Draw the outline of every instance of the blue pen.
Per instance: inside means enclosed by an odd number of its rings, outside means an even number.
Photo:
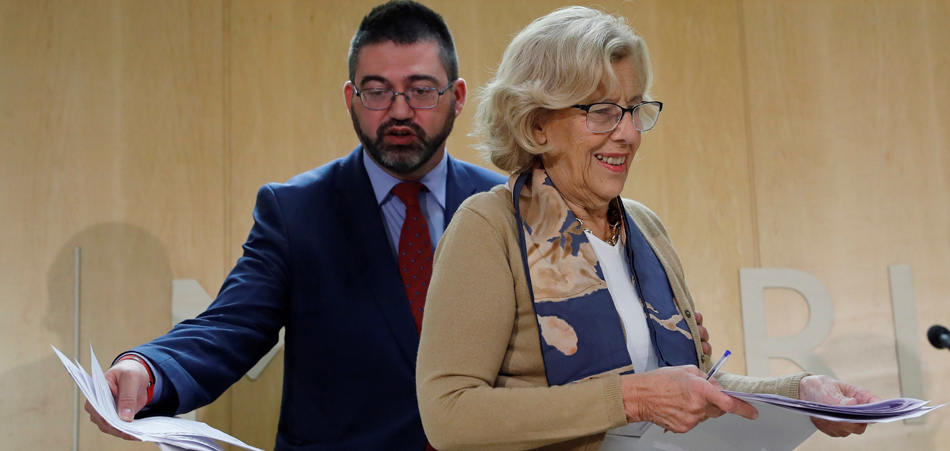
[[[732,351],[726,350],[722,357],[720,357],[712,367],[707,374],[706,380],[708,380],[717,373],[722,366],[730,355]]]
[[[714,375],[715,375],[725,362],[730,355],[732,351],[726,350],[724,354],[718,359],[712,367],[707,374],[706,380],[708,380]],[[664,433],[668,432],[670,431],[664,428]]]

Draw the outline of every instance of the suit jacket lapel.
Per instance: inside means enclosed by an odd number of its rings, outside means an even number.
[[[358,146],[345,160],[341,172],[334,183],[341,202],[337,211],[342,221],[348,241],[353,242],[360,258],[354,259],[363,264],[349,269],[353,277],[364,282],[373,294],[373,299],[388,323],[393,334],[409,361],[414,365],[418,348],[419,340],[399,273],[398,265],[392,253],[372,186],[362,161],[362,146]]]
[[[444,226],[447,227],[458,208],[465,199],[474,194],[477,188],[466,168],[449,156],[448,163],[446,190],[446,202],[444,214]]]

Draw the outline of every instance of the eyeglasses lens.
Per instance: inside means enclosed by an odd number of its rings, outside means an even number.
[[[639,131],[644,132],[653,128],[657,122],[660,111],[659,107],[655,104],[645,103],[647,104],[642,104],[635,110],[633,114],[636,127]]]
[[[607,133],[613,131],[622,119],[624,110],[616,104],[594,104],[589,108],[587,116],[587,123],[588,127],[592,132],[599,133]],[[659,106],[651,103],[645,103],[639,105],[631,114],[633,122],[637,130],[644,132],[653,128],[657,121],[660,111]]]
[[[377,88],[364,90],[360,92],[361,102],[365,108],[380,110],[389,108],[392,104],[396,95],[403,95],[410,107],[417,109],[428,109],[437,106],[440,96],[439,91],[433,88],[421,87],[419,88],[411,88],[402,93],[397,93],[390,89]]]

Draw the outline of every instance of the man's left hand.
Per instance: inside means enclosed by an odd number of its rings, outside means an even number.
[[[882,400],[863,388],[853,385],[844,383],[823,375],[815,375],[802,378],[799,388],[799,399],[831,405],[847,406],[865,404]],[[857,423],[837,422],[811,417],[813,424],[822,432],[831,437],[845,437],[851,434],[862,434],[867,427],[867,423]]]

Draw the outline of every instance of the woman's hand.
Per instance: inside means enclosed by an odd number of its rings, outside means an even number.
[[[799,399],[833,405],[846,406],[864,404],[880,401],[881,399],[863,388],[841,382],[824,375],[812,375],[802,379],[799,386]],[[837,422],[811,417],[812,422],[821,432],[833,437],[845,437],[851,434],[862,434],[867,427],[867,423],[853,423]]]
[[[714,379],[706,380],[706,375],[694,365],[663,368],[639,374],[621,375],[621,389],[628,422],[649,421],[674,432],[681,433],[687,432],[704,420],[720,416],[725,413],[733,413],[753,420],[759,415],[754,407],[745,402],[722,393],[721,387]]]
[[[699,312],[695,312],[695,317],[697,326],[701,341],[702,352],[706,355],[712,355],[712,348],[709,342],[709,335],[708,331],[704,325],[703,327],[703,315]]]

